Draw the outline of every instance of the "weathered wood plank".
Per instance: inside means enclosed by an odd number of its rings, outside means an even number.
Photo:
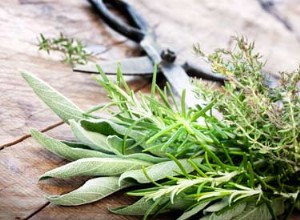
[[[118,43],[124,38],[107,33],[96,17],[91,12],[86,2],[70,1],[66,3],[59,2],[21,1],[21,3],[10,1],[2,1],[0,4],[0,24],[1,28],[0,41],[0,95],[1,93],[0,102],[2,107],[0,109],[0,148],[29,133],[27,128],[34,127],[40,129],[44,128],[59,120],[35,95],[20,76],[20,70],[27,70],[37,75],[49,83],[84,109],[88,109],[91,106],[107,100],[104,91],[92,80],[90,75],[77,73],[73,73],[70,66],[59,62],[60,58],[60,54],[48,55],[44,52],[39,52],[36,44],[39,33],[43,33],[47,36],[57,36],[59,32],[63,32],[70,36],[76,35],[76,38],[88,40],[93,44],[102,44],[105,49],[106,56],[116,57],[117,55],[126,57],[135,51],[131,43]],[[132,86],[138,88],[149,82],[141,78],[135,78],[131,83]],[[106,59],[100,55],[100,58]],[[118,44],[113,48],[114,44]]]

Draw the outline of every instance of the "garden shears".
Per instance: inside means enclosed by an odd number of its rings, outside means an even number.
[[[123,75],[149,75],[153,74],[153,67],[156,63],[159,73],[162,73],[169,83],[176,95],[181,96],[184,89],[186,93],[186,104],[188,107],[192,107],[196,105],[201,105],[200,100],[195,98],[188,74],[206,79],[223,83],[226,78],[218,74],[214,74],[186,62],[182,66],[175,63],[176,55],[172,50],[163,48],[156,42],[156,38],[154,33],[147,23],[136,11],[133,7],[126,2],[121,0],[88,0],[91,5],[99,14],[105,23],[111,27],[114,30],[129,39],[139,44],[146,55],[141,57],[125,59],[116,61],[105,61],[98,64],[106,74],[116,74],[118,64],[121,64]],[[75,66],[74,71],[78,71],[90,73],[99,73],[95,64],[88,64],[86,65]],[[109,10],[107,6],[114,8],[120,14],[128,20],[128,24],[120,18]]]

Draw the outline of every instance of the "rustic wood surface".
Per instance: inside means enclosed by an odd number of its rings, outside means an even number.
[[[64,139],[71,139],[72,137],[68,129],[33,93],[20,76],[20,70],[26,70],[32,72],[49,83],[68,97],[82,108],[87,109],[92,106],[107,101],[104,91],[93,81],[89,75],[72,72],[70,66],[59,62],[60,56],[56,54],[48,55],[37,50],[37,38],[40,32],[50,37],[56,36],[61,32],[68,36],[80,39],[88,45],[97,45],[98,51],[97,59],[103,60],[137,56],[140,52],[136,45],[106,27],[92,11],[86,1],[69,0],[65,1],[53,0],[12,0],[8,1],[0,1],[0,95],[0,206],[0,219],[139,219],[134,217],[125,217],[109,214],[105,208],[127,204],[133,199],[117,194],[94,204],[69,208],[50,205],[45,198],[45,194],[64,193],[79,186],[83,180],[59,181],[48,181],[38,182],[38,177],[44,172],[65,163],[61,159],[41,148],[29,135],[29,129],[33,127],[43,131],[52,136]],[[136,0],[131,2],[149,22],[157,34],[159,42],[163,45],[170,47],[179,54],[179,61],[188,60],[198,61],[191,51],[192,44],[199,42],[208,53],[217,47],[228,47],[232,44],[231,35],[245,35],[250,39],[256,41],[256,47],[268,60],[265,69],[274,72],[295,69],[300,63],[300,0],[271,1],[255,0],[205,0],[201,1],[193,0],[168,0],[158,1]],[[147,91],[149,80],[142,78],[128,78],[133,89]],[[160,219],[175,219],[171,216],[165,216]],[[292,218],[297,219],[297,215]]]

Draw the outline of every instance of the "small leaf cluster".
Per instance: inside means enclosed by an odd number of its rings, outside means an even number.
[[[38,39],[38,43],[39,49],[40,50],[46,51],[48,54],[52,51],[58,51],[62,53],[63,55],[62,61],[66,63],[68,63],[72,65],[79,64],[86,64],[89,59],[91,55],[91,54],[87,52],[84,45],[81,41],[66,37],[64,34],[60,33],[59,37],[53,38],[48,38],[41,34],[40,35]]]

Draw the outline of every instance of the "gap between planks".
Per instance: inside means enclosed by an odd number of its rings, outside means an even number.
[[[15,140],[8,143],[6,143],[0,146],[0,151],[8,147],[15,145],[31,137],[31,134],[26,134],[20,137]],[[39,131],[42,132],[46,132],[63,124],[65,123],[62,121],[60,121],[47,127]],[[139,87],[134,90],[135,94],[138,91],[143,89],[151,83],[149,82],[145,82],[147,83],[143,84]]]
[[[28,138],[32,137],[31,136],[30,134],[25,134],[27,135],[22,136],[11,142],[4,144],[0,146],[0,150],[2,150],[6,148],[7,147],[9,147],[19,143],[27,139]],[[45,128],[39,131],[43,132],[46,132],[63,124],[64,122],[62,121],[60,121],[56,123]]]

